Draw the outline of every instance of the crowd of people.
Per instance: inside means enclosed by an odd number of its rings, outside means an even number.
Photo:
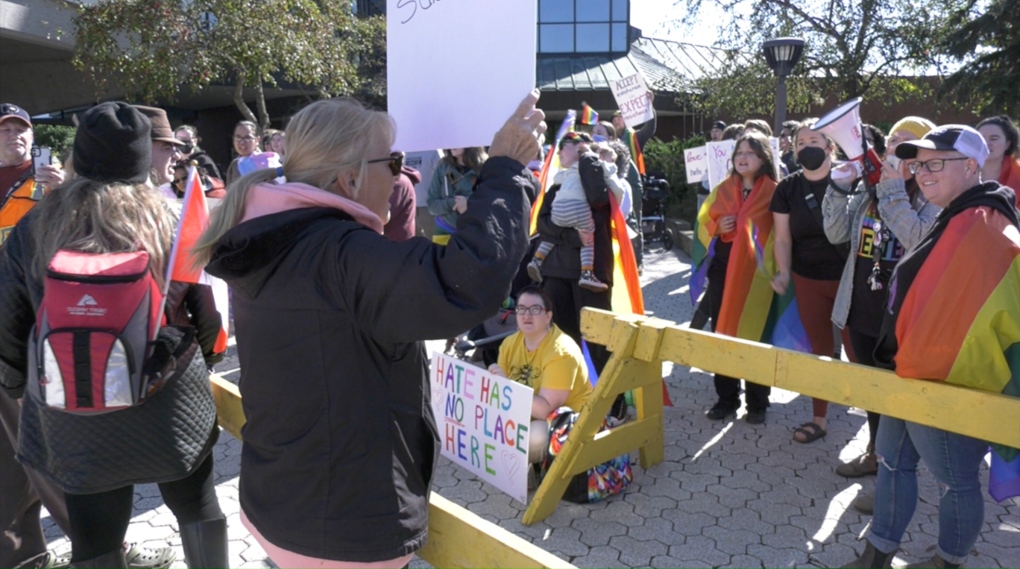
[[[244,120],[232,130],[236,157],[222,175],[192,125],[173,127],[162,109],[103,102],[82,114],[66,167],[32,164],[32,117],[17,105],[0,104],[0,294],[0,476],[1,567],[167,567],[175,558],[171,547],[143,548],[126,540],[135,483],[156,483],[177,520],[188,567],[227,567],[227,526],[213,487],[214,406],[208,386],[185,390],[186,380],[157,382],[127,408],[102,414],[109,429],[136,434],[127,444],[106,445],[89,414],[67,411],[92,405],[105,389],[86,373],[89,351],[80,333],[72,351],[35,351],[47,298],[46,284],[68,255],[92,254],[90,268],[139,251],[165,301],[156,312],[165,322],[153,345],[165,345],[175,365],[146,371],[203,380],[223,355],[214,342],[222,323],[207,286],[168,280],[173,234],[190,166],[195,164],[204,192],[219,202],[194,250],[195,264],[230,284],[245,416],[240,485],[241,521],[279,567],[404,567],[427,538],[428,492],[439,449],[422,340],[454,337],[509,306],[519,330],[505,341],[489,371],[533,387],[529,457],[548,466],[593,391],[581,345],[581,308],[611,309],[614,263],[611,217],[616,208],[641,231],[641,147],[655,129],[654,120],[635,133],[619,117],[564,135],[555,147],[561,169],[536,208],[537,236],[529,240],[530,210],[541,189],[526,165],[540,154],[545,124],[536,91],[528,94],[487,147],[447,149],[429,181],[404,164],[404,154],[393,149],[396,125],[390,117],[348,98],[313,102],[290,118],[285,131],[264,131]],[[713,125],[711,137],[736,141],[727,178],[707,194],[697,220],[714,242],[701,312],[717,334],[776,343],[774,308],[795,297],[807,349],[816,355],[841,357],[898,373],[1001,392],[1009,380],[1003,348],[1020,343],[1015,260],[1020,249],[1018,131],[1008,117],[990,117],[973,128],[906,116],[885,133],[868,125],[865,136],[885,161],[881,180],[875,187],[848,174],[835,143],[808,121],[784,123],[775,157],[765,121]],[[865,454],[835,468],[847,478],[878,474],[875,494],[861,496],[854,506],[874,515],[866,550],[850,567],[889,567],[917,501],[916,467],[923,458],[943,488],[935,567],[959,567],[978,537],[983,504],[977,472],[988,444],[962,435],[868,412],[869,444]],[[770,388],[716,373],[716,402],[705,415],[716,422],[736,416],[743,399],[748,424],[766,423]],[[595,467],[576,480],[579,502],[622,492],[632,476],[625,456]],[[977,301],[941,307],[937,320],[923,309],[948,294],[932,281],[965,270],[968,291]],[[825,439],[828,402],[818,399],[792,439],[804,445]],[[69,538],[73,549],[66,560],[48,552],[38,516],[43,505]],[[156,437],[181,452],[143,472],[117,467],[143,453]],[[64,357],[74,362],[66,409],[56,402],[43,366],[60,366]],[[427,210],[436,218],[432,241],[415,236],[414,186],[428,184]],[[987,323],[972,339],[942,329],[976,320]],[[176,426],[179,412],[213,409],[187,430]],[[180,402],[147,421],[133,419],[158,400]],[[610,357],[604,346],[588,345],[593,369],[599,374]],[[935,342],[951,366],[925,358],[922,347]],[[622,397],[603,425],[609,429],[627,416]],[[81,460],[81,432],[99,441],[87,460]],[[978,251],[967,265],[950,251]],[[99,303],[87,295],[77,302],[86,311]],[[996,301],[1006,307],[992,316],[984,306]]]

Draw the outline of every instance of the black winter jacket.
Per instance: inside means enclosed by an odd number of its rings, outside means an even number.
[[[582,184],[589,204],[592,208],[593,219],[595,224],[594,241],[594,272],[597,278],[608,285],[613,285],[613,256],[610,229],[610,210],[609,193],[605,181],[602,163],[594,153],[587,153],[580,156],[578,168]],[[573,228],[560,227],[552,222],[552,205],[560,186],[556,185],[550,188],[543,201],[538,217],[537,228],[541,239],[555,245],[543,264],[542,269],[543,276],[579,280],[581,268],[579,251],[582,245],[578,231]]]
[[[30,225],[37,216],[34,208],[19,222],[0,251],[0,386],[12,397],[21,398],[27,379],[28,340],[43,295],[44,284],[32,267],[35,257],[35,244],[32,238]],[[195,326],[198,340],[207,364],[211,365],[222,360],[223,354],[216,354],[213,350],[221,325],[221,318],[215,307],[211,291],[208,286],[173,282],[169,291],[165,313],[170,324]]]
[[[313,208],[284,211],[242,222],[220,239],[207,270],[232,284],[235,328],[242,374],[240,385],[247,422],[243,430],[240,500],[245,514],[263,536],[279,547],[311,557],[363,562],[391,559],[419,550],[426,540],[429,489],[439,441],[431,406],[424,339],[447,338],[467,330],[498,311],[527,246],[527,205],[521,164],[499,156],[486,161],[466,212],[459,217],[457,232],[445,248],[420,237],[397,243],[390,241],[335,208]]]

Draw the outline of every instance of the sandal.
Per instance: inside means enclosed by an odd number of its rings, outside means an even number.
[[[827,431],[817,424],[812,422],[808,422],[803,424],[794,431],[795,435],[792,439],[796,442],[804,444],[810,443],[825,437],[827,433]],[[797,438],[798,433],[804,438]]]

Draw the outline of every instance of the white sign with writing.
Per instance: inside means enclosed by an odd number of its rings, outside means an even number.
[[[648,99],[648,89],[641,74],[639,73],[620,79],[610,81],[610,86],[618,107],[627,126],[634,128],[652,119],[653,113],[651,103]]]
[[[521,100],[536,86],[537,0],[387,0],[387,77],[388,111],[397,124],[396,149],[407,151],[419,151],[438,148],[455,148],[490,145],[496,132],[517,108]]]
[[[685,166],[688,184],[698,183],[706,178],[708,169],[707,150],[707,146],[698,147],[684,150]]]
[[[716,142],[708,142],[706,146],[707,148],[707,163],[708,177],[711,188],[715,188],[718,184],[726,178],[732,166],[731,160],[735,144],[735,140],[727,140]]]
[[[533,389],[507,378],[495,376],[476,366],[436,351],[433,355],[430,378],[432,405],[438,427],[442,454],[456,464],[499,489],[521,503],[527,503],[528,444]]]

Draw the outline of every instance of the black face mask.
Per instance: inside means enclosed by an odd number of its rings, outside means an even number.
[[[797,162],[806,170],[814,171],[820,169],[824,163],[827,157],[825,149],[814,147],[806,147],[797,152]]]

